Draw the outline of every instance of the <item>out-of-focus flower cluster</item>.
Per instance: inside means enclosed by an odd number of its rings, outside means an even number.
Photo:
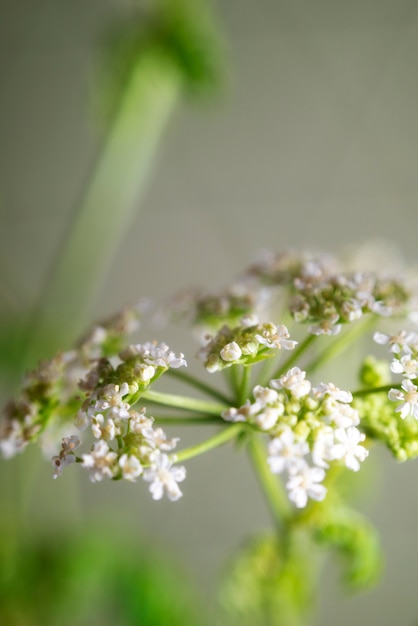
[[[119,351],[128,335],[137,329],[140,310],[132,307],[93,329],[74,351],[61,354],[50,361],[44,362],[26,377],[20,396],[5,407],[0,433],[0,449],[4,457],[9,458],[22,451],[31,440],[47,435],[50,428],[62,433],[77,429],[78,433],[63,437],[59,453],[53,456],[54,478],[60,475],[66,465],[77,462],[89,471],[91,480],[96,483],[105,477],[133,481],[140,477],[151,483],[150,490],[154,499],[160,499],[165,492],[171,500],[176,500],[182,495],[177,483],[185,478],[185,467],[172,467],[173,458],[166,454],[175,448],[178,439],[168,439],[161,428],[154,428],[152,417],[147,417],[145,408],[134,410],[133,406],[153,381],[170,368],[186,366],[184,355],[175,355],[166,344],[151,343],[130,345]],[[89,452],[77,456],[82,431],[86,431],[95,440]]]

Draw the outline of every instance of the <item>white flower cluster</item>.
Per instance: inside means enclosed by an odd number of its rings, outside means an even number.
[[[274,355],[278,349],[293,350],[298,343],[290,339],[288,329],[283,325],[277,326],[273,323],[264,323],[260,324],[253,315],[242,319],[240,325],[234,328],[224,325],[215,336],[206,335],[206,343],[198,353],[198,357],[203,361],[207,370],[212,373],[237,364],[248,365]]]
[[[408,415],[418,419],[418,386],[412,381],[416,382],[418,375],[418,334],[415,332],[402,330],[399,334],[393,335],[388,335],[378,332],[374,334],[374,340],[379,344],[389,346],[389,351],[393,356],[390,367],[391,371],[396,374],[400,374],[403,378],[400,389],[394,388],[390,389],[388,396],[391,401],[400,402],[395,411],[400,413],[400,417],[405,419]]]
[[[244,283],[237,283],[216,294],[211,294],[199,289],[189,289],[178,293],[164,304],[164,308],[158,316],[163,322],[168,318],[215,331],[225,324],[235,326],[242,317],[253,314],[258,311],[262,311],[266,303],[267,290],[259,286],[255,287]]]
[[[357,410],[350,405],[352,398],[350,393],[339,389],[335,385],[322,383],[313,388],[304,371],[294,367],[277,379],[271,380],[268,387],[256,386],[253,391],[254,402],[247,401],[243,406],[226,410],[222,415],[225,420],[234,422],[247,421],[270,435],[268,463],[273,473],[283,474],[287,475],[286,483],[289,499],[299,508],[305,507],[309,499],[322,500],[326,494],[326,488],[322,483],[330,464],[335,461],[342,463],[350,470],[358,471],[361,463],[368,455],[368,451],[361,443],[365,440],[365,436],[357,427],[360,421]]]
[[[127,382],[120,385],[110,384],[94,394],[94,398],[77,418],[77,425],[83,430],[89,425],[95,441],[89,453],[83,454],[77,459],[90,473],[90,481],[99,482],[105,477],[115,479],[123,479],[134,482],[141,476],[146,481],[151,482],[150,489],[153,499],[161,499],[165,492],[171,501],[177,500],[182,494],[177,483],[185,479],[185,467],[172,467],[172,458],[165,454],[175,449],[178,439],[168,439],[161,428],[154,428],[153,418],[147,416],[145,409],[138,411],[133,409],[126,400],[131,390]],[[79,438],[72,437],[64,440],[60,456],[55,456],[52,460],[55,470],[54,477],[60,474],[63,467],[74,460],[73,451],[80,443]]]

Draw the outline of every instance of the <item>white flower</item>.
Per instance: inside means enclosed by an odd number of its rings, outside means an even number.
[[[316,467],[311,467],[306,464],[299,468],[297,473],[291,476],[286,484],[288,492],[289,499],[294,503],[297,508],[304,508],[308,502],[308,497],[319,502],[325,498],[327,491],[326,487],[320,483],[324,479],[325,475],[324,469]]]
[[[375,342],[381,345],[389,345],[390,352],[398,354],[402,352],[409,354],[411,353],[411,346],[416,346],[418,341],[418,336],[416,333],[403,330],[396,335],[388,335],[378,332],[374,334],[373,338]]]
[[[347,428],[358,425],[360,421],[358,410],[346,403],[344,404],[340,401],[335,401],[331,399],[328,399],[325,408],[327,415],[336,426],[340,428]]]
[[[187,363],[182,353],[177,355],[169,349],[168,345],[164,343],[159,344],[156,342],[148,342],[144,344],[131,345],[124,349],[119,355],[122,360],[127,360],[131,358],[138,357],[146,364],[156,367],[161,367],[165,369],[172,368],[177,368],[187,366]]]
[[[148,382],[152,379],[155,374],[155,367],[151,365],[148,365],[144,363],[138,363],[135,367],[135,373],[138,377],[141,382]]]
[[[153,419],[146,416],[145,413],[145,409],[140,412],[134,411],[130,411],[129,427],[129,431],[139,435],[141,435],[147,439],[152,439],[154,431],[153,430]]]
[[[262,334],[256,334],[255,337],[259,343],[271,349],[281,349],[290,350],[294,349],[298,342],[289,339],[290,335],[286,326],[282,325],[278,327],[272,323],[267,323],[262,325]]]
[[[271,440],[268,448],[269,454],[267,461],[273,473],[281,473],[284,471],[295,471],[301,464],[304,464],[302,457],[309,453],[309,445],[305,442],[299,442],[295,441],[294,433],[290,429],[286,429],[281,435]]]
[[[407,354],[398,359],[394,359],[391,364],[390,368],[392,372],[397,374],[401,374],[410,379],[415,379],[418,374],[418,361],[410,356],[411,355]]]
[[[294,397],[298,399],[309,394],[311,387],[310,381],[306,380],[306,372],[302,371],[297,367],[292,368],[285,374],[278,379],[270,381],[271,386],[276,389],[285,388],[289,390]]]
[[[400,415],[403,419],[410,415],[418,419],[418,388],[408,379],[404,379],[401,386],[404,391],[396,389],[391,389],[388,394],[389,399],[393,401],[403,401],[396,409],[396,412],[400,412]]]
[[[313,390],[314,397],[317,399],[323,398],[327,395],[336,400],[340,402],[349,403],[353,400],[352,395],[349,391],[344,391],[340,389],[332,383],[325,384],[321,382],[317,388],[316,386]]]
[[[262,430],[267,431],[274,427],[277,422],[279,418],[283,413],[283,407],[266,407],[259,413],[255,416],[254,421],[257,426]]]
[[[137,477],[141,475],[143,471],[143,467],[136,456],[124,454],[119,458],[119,465],[122,470],[122,476],[123,478],[132,482],[135,482]]]
[[[329,466],[328,461],[334,460],[333,449],[335,444],[334,433],[335,432],[333,428],[325,426],[319,432],[315,440],[312,451],[312,460],[315,466],[327,469]]]
[[[225,361],[230,362],[238,360],[242,356],[242,352],[240,346],[234,341],[225,345],[220,352],[221,358]]]
[[[123,397],[129,393],[129,386],[126,382],[119,385],[109,384],[101,390],[100,398],[91,408],[92,412],[97,412],[107,411],[107,417],[114,419],[125,419],[129,418],[129,411],[130,405],[123,401]]]
[[[367,449],[363,446],[359,445],[361,441],[365,441],[365,435],[356,428],[354,426],[347,429],[340,428],[335,431],[335,439],[337,443],[333,447],[332,452],[334,459],[343,460],[347,468],[357,472],[360,468],[360,463],[366,459],[369,453]]]
[[[109,449],[109,445],[102,439],[95,443],[90,454],[82,454],[82,467],[92,470],[90,476],[90,480],[93,482],[99,482],[106,476],[110,478],[114,476],[116,468],[117,454]]]
[[[183,495],[177,483],[183,481],[186,475],[186,469],[182,466],[176,467],[172,467],[172,462],[166,454],[158,454],[155,458],[150,468],[145,470],[143,476],[144,480],[151,483],[149,490],[154,500],[160,500],[166,491],[168,498],[172,501],[176,501]]]
[[[279,397],[277,391],[267,387],[262,387],[261,385],[257,385],[253,390],[253,394],[256,399],[257,400],[264,405],[273,404],[277,402]]]
[[[98,439],[102,438],[106,440],[111,441],[115,438],[116,430],[114,421],[110,418],[105,421],[103,414],[97,414],[92,420],[92,432],[94,437]]]

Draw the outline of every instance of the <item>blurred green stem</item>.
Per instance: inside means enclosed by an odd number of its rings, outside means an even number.
[[[286,494],[281,484],[277,478],[271,471],[267,463],[265,447],[257,434],[255,434],[248,440],[248,449],[255,473],[262,488],[274,520],[275,525],[279,528],[290,519],[292,512],[291,506]]]
[[[118,109],[103,145],[83,198],[65,234],[65,242],[61,244],[51,272],[47,279],[30,332],[30,341],[26,356],[26,365],[30,364],[44,352],[47,345],[50,351],[56,347],[51,344],[51,329],[65,330],[65,343],[70,346],[86,321],[134,213],[139,207],[140,197],[144,192],[157,147],[180,93],[182,77],[178,68],[163,51],[155,47],[143,53],[132,72],[125,90],[121,96]]]

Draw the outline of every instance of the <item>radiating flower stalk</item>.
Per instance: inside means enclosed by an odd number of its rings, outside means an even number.
[[[24,450],[29,443],[57,438],[52,458],[53,478],[59,477],[68,465],[79,465],[94,483],[108,479],[146,482],[152,499],[180,500],[186,473],[185,461],[222,445],[235,443],[247,450],[272,514],[275,533],[243,561],[253,574],[234,574],[225,587],[226,604],[247,623],[262,618],[265,624],[300,624],[314,596],[306,550],[299,547],[308,543],[308,553],[315,553],[313,546],[327,545],[350,557],[347,578],[354,587],[373,583],[380,566],[379,550],[370,524],[344,502],[338,485],[346,472],[364,471],[373,441],[386,445],[400,462],[418,456],[418,300],[407,276],[347,269],[343,263],[328,256],[289,253],[270,254],[244,272],[234,285],[215,295],[191,290],[161,305],[166,320],[182,321],[203,331],[204,341],[197,354],[210,378],[206,381],[184,371],[188,364],[183,353],[175,353],[163,342],[147,338],[139,344],[129,338],[140,331],[141,318],[149,314],[140,306],[129,307],[91,330],[72,351],[61,353],[40,365],[25,378],[20,395],[5,406],[0,429],[0,450],[6,459]],[[379,359],[366,353],[341,389],[334,381],[321,380],[321,366],[337,362],[342,352],[371,333]],[[178,449],[179,437],[169,438],[161,426],[186,424],[191,428],[201,424],[216,424],[218,432],[188,448]],[[169,376],[190,388],[191,395],[168,394],[163,389],[163,379]],[[240,578],[247,580],[248,594],[235,595],[234,586]],[[266,562],[275,584],[265,582]],[[266,558],[262,570],[254,566],[256,560]],[[283,320],[273,317],[276,310],[285,311]],[[159,406],[172,413],[157,414]],[[153,313],[161,319],[161,308]]]

